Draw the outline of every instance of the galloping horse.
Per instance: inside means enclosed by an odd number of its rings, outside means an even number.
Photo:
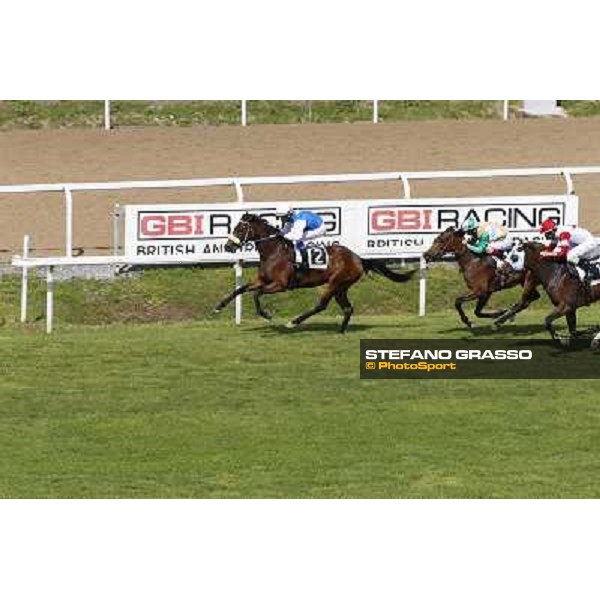
[[[588,287],[582,283],[576,271],[575,267],[567,263],[544,259],[540,254],[545,248],[544,244],[530,241],[522,244],[525,254],[525,267],[527,274],[521,299],[495,322],[499,325],[523,310],[532,302],[531,297],[535,287],[541,284],[544,288],[555,308],[545,319],[545,325],[554,341],[561,341],[552,322],[562,316],[566,318],[570,336],[574,338],[577,334],[576,325],[576,310],[582,306],[593,303],[600,299],[600,284]]]
[[[492,318],[496,319],[505,313],[504,309],[485,313],[483,310],[493,292],[513,287],[524,282],[525,274],[521,272],[514,273],[504,282],[497,272],[495,262],[491,257],[477,255],[468,249],[463,240],[465,233],[462,229],[448,228],[437,236],[431,247],[423,256],[427,262],[440,259],[444,254],[454,254],[469,290],[470,291],[456,298],[455,307],[459,314],[461,320],[467,327],[472,328],[472,323],[465,314],[462,306],[466,301],[477,300],[475,315],[480,318]]]
[[[372,271],[380,274],[395,282],[407,282],[415,272],[397,273],[387,268],[382,260],[364,260],[344,246],[336,245],[327,247],[329,262],[326,269],[311,269],[297,270],[295,266],[295,252],[293,243],[283,237],[278,229],[259,216],[245,213],[239,221],[225,246],[226,251],[233,252],[249,242],[254,242],[260,257],[260,261],[257,278],[252,282],[244,284],[222,299],[215,307],[215,311],[219,312],[237,296],[246,292],[253,292],[254,301],[257,314],[268,320],[272,316],[260,305],[260,297],[264,294],[271,294],[298,288],[306,288],[326,285],[315,307],[296,317],[287,323],[286,327],[294,328],[310,317],[326,309],[331,299],[334,297],[344,314],[340,332],[345,332],[353,312],[353,308],[347,296],[348,289],[361,278],[365,272]]]

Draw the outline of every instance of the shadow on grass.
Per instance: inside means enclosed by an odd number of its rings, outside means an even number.
[[[251,329],[246,329],[244,333],[258,333],[264,336],[285,335],[301,335],[302,333],[311,334],[315,333],[340,334],[340,328],[341,324],[336,322],[326,323],[320,322],[318,323],[310,323],[302,324],[294,329],[289,329],[283,324],[270,324],[266,323],[261,326],[257,325]],[[344,335],[350,335],[354,333],[359,333],[370,330],[389,327],[387,324],[351,324]]]
[[[464,333],[465,337],[482,336],[509,337],[525,335],[532,335],[541,333],[546,331],[545,325],[540,324],[513,325],[509,324],[497,330],[492,329],[492,325],[484,326],[476,326],[469,330],[466,326],[459,326],[448,329],[439,330],[439,334],[447,334]]]

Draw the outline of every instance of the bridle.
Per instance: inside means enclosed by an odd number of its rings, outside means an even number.
[[[238,237],[232,233],[228,235],[228,240],[241,247],[247,243],[251,230],[250,223],[242,220],[239,224],[243,224],[246,226],[244,234],[244,239],[242,240]]]
[[[460,247],[453,249],[449,248],[448,246],[452,245],[453,241],[452,239],[448,240],[444,240],[443,246],[436,252],[434,256],[431,256],[432,260],[438,260],[447,255],[453,254],[458,256],[464,253],[463,248],[465,248],[464,244]],[[455,237],[457,232],[452,232]]]
[[[245,225],[244,235],[242,239],[233,234],[228,234],[228,239],[240,247],[244,245],[249,241],[254,241],[255,244],[280,236],[279,232],[274,233],[262,238],[260,238],[253,240],[248,240],[252,230],[251,224],[247,221],[242,220],[238,223]]]

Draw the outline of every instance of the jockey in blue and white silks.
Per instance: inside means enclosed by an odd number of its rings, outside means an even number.
[[[326,226],[321,216],[309,210],[294,210],[287,205],[279,205],[276,210],[276,216],[281,217],[283,222],[282,235],[287,239],[294,242],[296,248],[301,251],[304,250],[304,242],[322,237],[326,234]]]

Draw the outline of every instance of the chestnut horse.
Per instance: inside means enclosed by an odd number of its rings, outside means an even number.
[[[239,221],[225,246],[226,251],[233,252],[249,242],[254,242],[260,258],[257,278],[253,281],[245,284],[223,298],[216,306],[214,311],[219,312],[238,295],[252,291],[257,314],[268,320],[272,316],[261,306],[260,297],[264,294],[272,294],[298,288],[325,286],[316,305],[311,309],[299,315],[287,323],[286,327],[294,328],[310,317],[326,309],[331,299],[334,297],[344,314],[340,332],[345,332],[353,312],[353,307],[347,296],[348,289],[361,278],[365,272],[372,271],[380,274],[395,282],[407,282],[415,272],[397,273],[391,270],[381,260],[364,260],[344,246],[336,245],[327,247],[329,262],[326,269],[298,269],[295,265],[295,252],[293,243],[282,236],[279,230],[257,215],[245,213]]]
[[[472,328],[472,323],[465,314],[462,305],[467,301],[477,300],[475,315],[480,318],[491,318],[496,319],[505,314],[504,310],[484,312],[484,308],[493,292],[503,289],[507,289],[523,283],[525,276],[525,272],[515,272],[505,280],[497,273],[496,265],[494,259],[487,255],[481,256],[474,253],[468,249],[464,242],[465,230],[449,227],[437,236],[429,250],[425,252],[423,256],[427,262],[441,259],[446,254],[454,254],[469,291],[455,299],[455,307],[459,314],[461,320],[467,327]]]

